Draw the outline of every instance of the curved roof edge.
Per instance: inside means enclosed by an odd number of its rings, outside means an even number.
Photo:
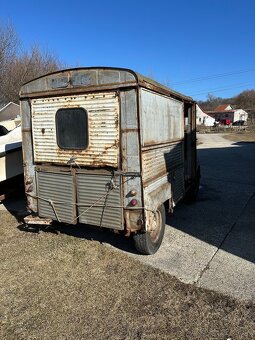
[[[127,68],[115,67],[93,66],[94,67],[83,67],[63,69],[46,74],[27,82],[21,87],[20,94],[22,97],[25,94],[36,92],[43,92],[50,89],[55,88],[53,89],[67,88],[68,85],[64,86],[59,85],[55,84],[55,87],[49,86],[49,82],[53,83],[57,79],[64,77],[70,77],[70,74],[74,75],[74,74],[82,76],[82,71],[87,71],[91,78],[95,77],[94,82],[90,83],[86,82],[87,81],[84,77],[82,84],[82,79],[79,79],[80,83],[74,85],[86,86],[84,85],[90,86],[103,85],[117,83],[134,83],[134,82],[143,87],[174,96],[182,98],[189,101],[194,101],[192,98],[176,91],[171,89],[152,79],[144,76],[132,70]],[[93,70],[95,74],[96,71],[103,75],[101,80],[96,82],[96,78],[99,76],[93,75]],[[117,72],[119,72],[119,80],[116,79]],[[50,81],[46,84],[46,80]],[[115,76],[114,74],[113,74],[115,70]]]

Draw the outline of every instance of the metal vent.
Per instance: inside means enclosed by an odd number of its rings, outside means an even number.
[[[111,175],[86,174],[77,174],[77,191],[78,209],[79,221],[82,223],[98,226],[123,230],[122,213],[123,209],[119,207],[122,205],[121,198],[120,177],[114,177],[114,185],[116,188],[112,190],[108,190],[111,185]],[[90,208],[85,214],[84,211],[96,201],[95,207]],[[102,205],[111,206],[109,207],[99,207]]]
[[[71,203],[75,202],[75,195],[73,183],[73,177],[69,174],[64,174],[48,172],[37,172],[37,181],[38,195],[41,199],[38,200],[38,208],[40,217],[51,218],[54,220],[60,220],[61,222],[70,223],[75,219],[75,211],[76,207]],[[53,205],[48,202],[48,201],[52,201]]]

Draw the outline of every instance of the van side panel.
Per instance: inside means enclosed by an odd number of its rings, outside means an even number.
[[[143,89],[140,90],[141,106],[141,127],[143,183],[145,207],[148,209],[154,210],[167,200],[171,199],[174,205],[184,196],[184,149],[183,139],[184,135],[183,126],[183,102]]]
[[[158,94],[149,90],[141,89],[141,118],[142,140],[142,147],[147,146],[166,143],[169,142],[183,139],[184,135],[183,126],[183,115],[184,107],[183,102],[177,100],[163,95]]]

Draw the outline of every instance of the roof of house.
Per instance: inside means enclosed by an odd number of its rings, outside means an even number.
[[[5,110],[6,109],[10,106],[19,107],[19,105],[12,102],[10,102],[4,106],[1,108],[0,107],[0,112]]]
[[[220,105],[213,110],[214,111],[222,111],[226,110],[226,108],[230,106],[231,108],[231,105],[229,104],[223,104],[221,105]]]
[[[223,114],[229,113],[233,113],[236,111],[234,110],[216,110],[216,109],[212,111],[206,111],[206,113],[210,115],[211,114],[216,114],[225,113]]]

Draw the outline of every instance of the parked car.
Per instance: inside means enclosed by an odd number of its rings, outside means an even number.
[[[223,125],[227,125],[228,127],[231,123],[231,120],[228,118],[224,119],[223,119],[219,122]]]
[[[234,122],[233,121],[232,126],[244,126],[245,125],[245,121],[243,120],[239,120]]]

